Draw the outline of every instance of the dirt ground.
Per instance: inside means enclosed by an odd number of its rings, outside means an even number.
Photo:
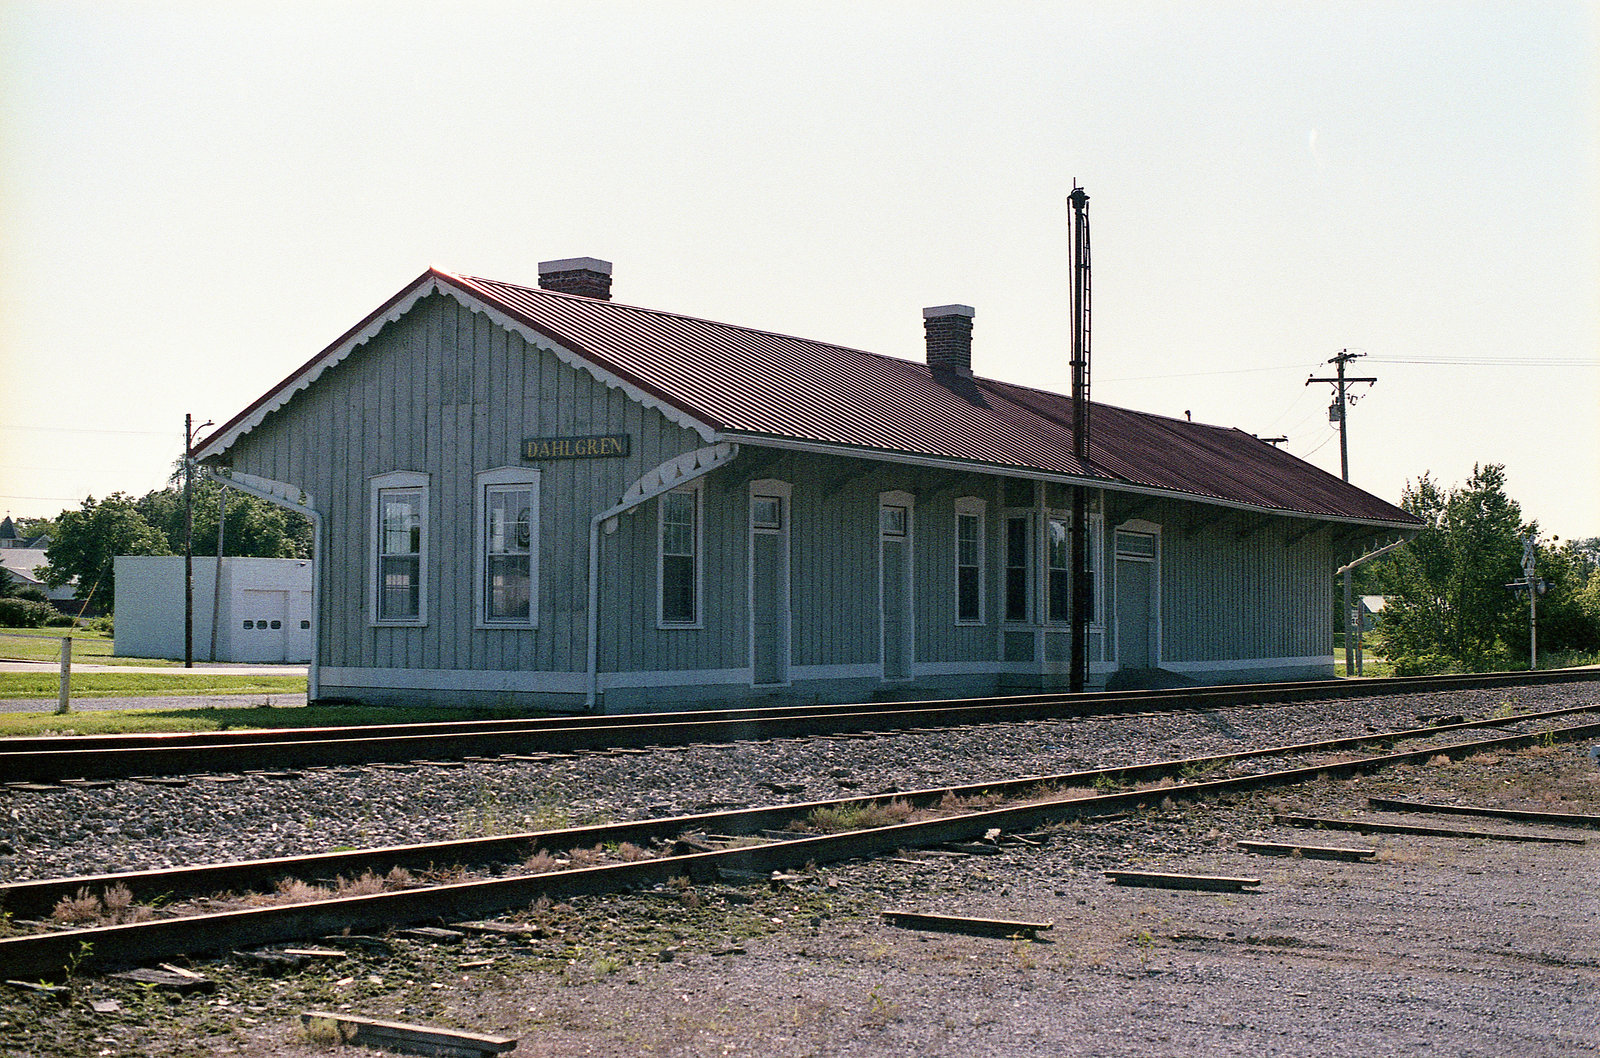
[[[743,879],[532,908],[520,919],[545,935],[521,940],[473,937],[450,944],[403,936],[323,942],[346,950],[345,959],[271,974],[235,960],[194,963],[218,989],[182,997],[94,976],[74,980],[70,1005],[13,991],[0,994],[0,1053],[7,1055],[181,1055],[322,1056],[361,1053],[307,1033],[299,1012],[320,1009],[518,1037],[515,1055],[1389,1055],[1591,1054],[1600,1040],[1600,832],[1445,816],[1381,818],[1500,832],[1591,838],[1584,846],[1295,830],[1272,822],[1275,810],[1350,817],[1373,815],[1365,798],[1383,796],[1584,813],[1600,813],[1600,772],[1584,743],[1398,769],[1363,778],[1324,781],[1207,808],[1176,802],[1123,818],[1061,826],[984,856],[908,852],[904,858],[803,869],[776,885]],[[1034,941],[911,931],[883,923],[884,908],[1054,923]],[[1115,868],[1259,877],[1257,890],[1230,894],[1117,887],[1102,872]],[[1236,847],[1241,838],[1378,849],[1371,863],[1252,856]]]

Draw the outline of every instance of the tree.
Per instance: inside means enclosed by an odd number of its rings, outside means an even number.
[[[313,530],[309,520],[298,514],[231,488],[228,492],[223,550],[231,556],[305,558],[311,555]],[[163,533],[171,553],[182,554],[185,546],[184,504],[181,486],[173,486],[147,494],[137,502],[138,509],[148,522]],[[222,487],[212,480],[196,481],[193,487],[193,554],[205,556],[216,555],[218,497]]]
[[[85,499],[78,511],[62,511],[46,555],[47,564],[42,570],[45,582],[56,588],[77,579],[75,594],[79,599],[98,598],[108,611],[114,607],[114,558],[118,555],[164,555],[172,553],[165,537],[140,514],[135,499],[117,491],[98,503],[92,496]]]
[[[1520,617],[1524,649],[1526,644],[1526,604],[1519,605],[1504,585],[1520,577],[1524,537],[1536,532],[1536,524],[1523,522],[1519,506],[1506,495],[1503,465],[1477,466],[1465,486],[1446,490],[1427,474],[1404,490],[1401,506],[1424,521],[1422,530],[1377,570],[1375,578],[1387,600],[1381,632],[1383,645],[1399,673],[1443,668],[1446,661],[1467,672],[1508,666]]]

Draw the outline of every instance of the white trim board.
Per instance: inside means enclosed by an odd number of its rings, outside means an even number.
[[[1281,669],[1333,665],[1337,663],[1336,655],[1331,654],[1324,656],[1269,658],[1250,658],[1184,662],[1165,660],[1158,666],[1164,670],[1176,672],[1207,672],[1228,670]]]

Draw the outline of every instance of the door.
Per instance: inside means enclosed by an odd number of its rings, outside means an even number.
[[[787,496],[775,489],[753,490],[751,494],[750,529],[750,603],[752,680],[755,685],[781,685],[788,683],[789,621]]]
[[[884,496],[880,505],[880,610],[882,635],[881,654],[884,679],[905,679],[911,676],[913,633],[911,574],[912,566],[911,543],[912,512],[909,495],[892,493]]]
[[[1120,667],[1136,669],[1152,668],[1151,633],[1151,562],[1119,557],[1117,563],[1117,613],[1118,659]]]
[[[1115,606],[1117,657],[1120,669],[1142,669],[1156,667],[1159,661],[1159,620],[1157,584],[1158,535],[1153,531],[1134,531],[1119,528],[1115,533],[1116,578],[1116,602]],[[1133,523],[1153,529],[1148,523]]]
[[[280,663],[286,661],[288,638],[288,591],[246,589],[239,594],[240,604],[234,612],[243,615],[233,641],[239,646],[232,660],[239,662]]]

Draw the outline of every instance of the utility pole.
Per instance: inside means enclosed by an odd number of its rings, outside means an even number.
[[[1090,467],[1089,342],[1090,332],[1090,239],[1086,191],[1075,182],[1069,199],[1073,217],[1072,292],[1073,331],[1072,336],[1072,355],[1073,451],[1079,472],[1086,475]],[[1073,694],[1085,691],[1088,665],[1088,634],[1092,605],[1092,586],[1088,571],[1088,550],[1087,485],[1072,486],[1071,567],[1071,653],[1068,688]]]
[[[1514,596],[1520,596],[1526,590],[1530,606],[1529,620],[1530,642],[1530,670],[1537,670],[1537,598],[1546,590],[1546,583],[1536,576],[1537,537],[1531,534],[1524,539],[1523,570],[1523,579],[1509,583],[1505,586],[1512,591]]]
[[[185,448],[183,468],[183,486],[185,513],[185,629],[184,664],[186,668],[193,668],[193,516],[192,493],[193,461],[192,455],[193,427],[191,414],[185,413]],[[200,428],[211,426],[212,422],[208,420]]]
[[[1332,383],[1337,387],[1329,412],[1330,421],[1337,422],[1340,436],[1341,480],[1349,481],[1347,430],[1347,408],[1354,400],[1347,394],[1347,386],[1355,383],[1376,384],[1376,377],[1347,377],[1345,370],[1346,364],[1367,354],[1343,350],[1327,362],[1336,366],[1335,378],[1308,378],[1306,385],[1317,383]],[[1352,675],[1360,671],[1360,615],[1353,606],[1352,570],[1346,566],[1343,575],[1343,598],[1345,634],[1345,653],[1346,675]]]

